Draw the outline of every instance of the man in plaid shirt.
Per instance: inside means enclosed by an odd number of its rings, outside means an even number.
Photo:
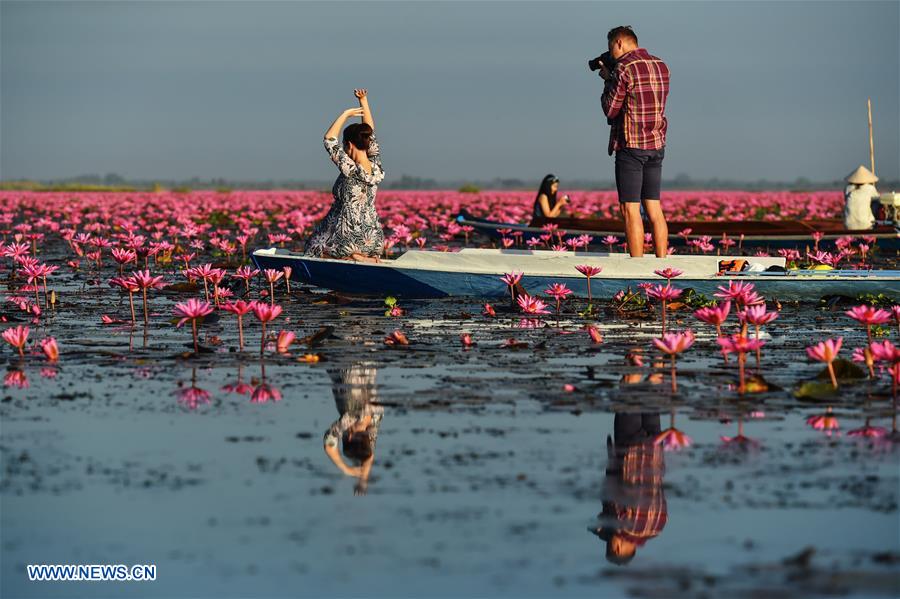
[[[600,76],[606,81],[601,104],[611,126],[608,154],[615,152],[615,175],[620,207],[625,222],[626,240],[631,257],[643,257],[644,229],[640,208],[642,204],[652,227],[655,254],[659,259],[668,255],[668,229],[660,204],[661,173],[666,139],[667,121],[664,113],[669,86],[669,70],[665,63],[639,46],[636,34],[629,26],[619,26],[608,32],[608,48],[615,65],[601,65]]]

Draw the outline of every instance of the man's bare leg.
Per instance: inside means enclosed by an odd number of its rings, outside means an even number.
[[[661,208],[661,204],[659,200],[644,199],[643,202],[644,209],[651,224],[655,253],[657,258],[665,258],[668,254],[668,229],[664,214]]]
[[[619,204],[624,219],[626,240],[629,253],[633,258],[643,257],[644,245],[644,230],[643,223],[640,211],[641,204],[637,202],[624,202]]]

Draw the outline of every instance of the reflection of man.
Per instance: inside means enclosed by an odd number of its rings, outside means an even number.
[[[384,408],[371,402],[377,400],[376,381],[376,369],[372,363],[356,363],[349,368],[329,369],[335,402],[340,418],[331,425],[324,435],[324,450],[336,466],[346,475],[357,477],[359,481],[355,488],[355,494],[366,494],[369,476],[374,459],[374,452],[379,426],[383,416]],[[338,450],[339,441],[342,446],[343,455],[356,462],[356,466],[347,466]]]
[[[663,487],[664,464],[662,447],[653,444],[654,437],[661,432],[659,414],[641,413],[615,414],[614,425],[614,438],[607,437],[608,461],[602,494],[603,500],[602,512],[598,516],[598,525],[589,529],[606,542],[606,558],[614,564],[625,565],[633,559],[637,549],[661,532],[667,522],[667,510]]]

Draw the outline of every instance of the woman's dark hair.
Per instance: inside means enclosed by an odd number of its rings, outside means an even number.
[[[357,460],[363,462],[373,455],[373,448],[368,434],[364,433],[353,434],[352,439],[348,433],[344,433],[342,440],[342,447],[344,455],[348,458]]]
[[[365,123],[356,123],[346,127],[343,132],[343,142],[345,146],[350,142],[357,148],[363,151],[368,151],[373,133],[372,127]]]
[[[545,176],[540,185],[536,199],[540,197],[541,194],[546,195],[548,199],[548,203],[551,208],[555,206],[557,201],[557,192],[551,192],[551,187],[554,182],[558,182],[559,180],[554,174],[549,174]]]

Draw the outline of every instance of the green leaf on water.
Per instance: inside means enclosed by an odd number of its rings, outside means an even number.
[[[794,397],[798,399],[825,400],[829,400],[838,396],[839,389],[834,389],[830,382],[812,381],[807,381],[800,385],[794,392]]]
[[[397,300],[396,298],[392,296],[388,296],[385,300],[384,302],[386,306],[391,307],[392,307],[397,304]]]
[[[833,366],[836,378],[840,381],[850,381],[867,378],[866,372],[856,364],[846,359],[839,358],[833,361]],[[816,376],[816,380],[830,381],[830,375],[826,366]]]

